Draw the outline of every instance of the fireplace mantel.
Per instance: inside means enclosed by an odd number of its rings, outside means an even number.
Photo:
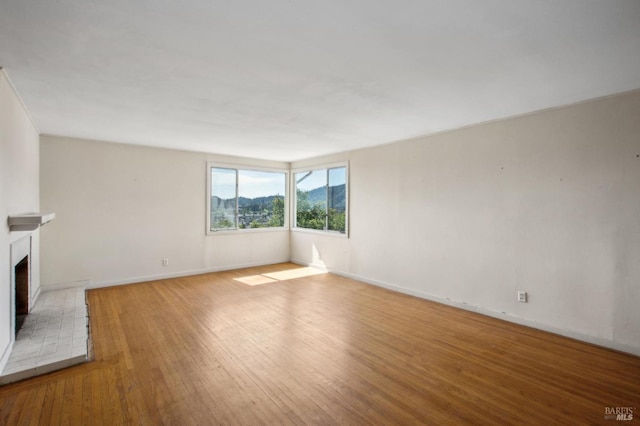
[[[8,222],[11,231],[34,231],[39,227],[47,223],[55,218],[55,213],[44,213],[35,212],[31,213],[27,213],[12,215],[8,216]]]

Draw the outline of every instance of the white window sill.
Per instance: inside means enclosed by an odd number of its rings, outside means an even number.
[[[275,232],[287,232],[291,230],[287,227],[282,227],[278,228],[257,228],[237,229],[229,230],[209,231],[205,234],[208,236],[225,235],[235,235],[256,233]]]
[[[305,233],[336,238],[348,239],[348,233],[341,233],[337,231],[327,231],[311,229],[303,228],[292,228],[291,231],[298,233]]]

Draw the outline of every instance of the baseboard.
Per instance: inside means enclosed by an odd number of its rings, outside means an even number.
[[[35,293],[32,297],[32,299],[30,303],[31,306],[35,306],[35,305],[37,302],[39,296],[40,296],[42,289],[42,288],[43,287],[39,286]]]
[[[44,286],[41,286],[41,291],[44,292],[52,291],[69,289],[74,288],[88,288],[91,284],[91,280],[82,280],[78,281],[52,284]]]
[[[166,274],[151,275],[126,278],[115,280],[99,280],[93,281],[86,287],[89,289],[101,288],[138,283],[143,282],[183,277],[223,271],[261,266],[287,262],[289,262],[289,258],[285,258],[253,263],[247,263],[200,269],[183,271]]]
[[[337,275],[346,276],[345,274],[342,274],[338,271],[331,268],[327,268],[326,265],[307,262],[303,260],[295,258],[291,258],[289,262],[302,266],[315,268],[323,270]]]
[[[14,342],[10,341],[4,349],[2,356],[0,359],[0,373],[2,373],[9,359],[12,352]]]
[[[365,283],[388,289],[394,291],[473,312],[525,326],[559,335],[614,350],[631,354],[636,356],[640,356],[640,347],[632,346],[618,343],[610,340],[598,338],[570,330],[562,329],[548,324],[479,306],[467,304],[468,303],[440,297],[430,294],[401,287],[395,285],[361,276],[355,274],[347,273],[304,261],[300,259],[291,259],[291,263],[323,269],[331,273]]]

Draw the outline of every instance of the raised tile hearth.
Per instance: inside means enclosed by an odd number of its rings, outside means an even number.
[[[84,287],[42,292],[18,333],[9,359],[0,376],[0,384],[9,383],[50,372],[84,362],[88,359],[88,313],[86,304]]]

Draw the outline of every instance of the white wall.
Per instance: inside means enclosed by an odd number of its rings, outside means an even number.
[[[56,219],[41,230],[42,270],[42,287],[88,280],[93,287],[248,266],[282,262],[289,260],[289,233],[284,231],[205,236],[206,162],[213,161],[257,166],[289,168],[289,163],[258,161],[206,154],[50,136],[41,136],[41,209],[56,212]],[[164,258],[169,258],[169,266],[161,265]]]
[[[374,148],[355,151],[336,156],[292,163],[293,168],[342,160],[350,160],[350,240],[293,232],[291,239],[291,258],[297,262],[318,264],[336,272],[384,286],[630,352],[640,354],[640,152],[640,92],[635,92]],[[531,300],[525,304],[516,302],[516,290],[528,291]]]
[[[10,232],[6,218],[11,214],[39,211],[39,171],[38,132],[18,97],[15,93],[4,71],[0,69],[0,371],[7,358],[11,338],[11,296],[10,245],[30,234],[26,232]],[[31,296],[33,299],[39,291],[40,283],[39,252],[39,232],[32,232],[31,282]]]

